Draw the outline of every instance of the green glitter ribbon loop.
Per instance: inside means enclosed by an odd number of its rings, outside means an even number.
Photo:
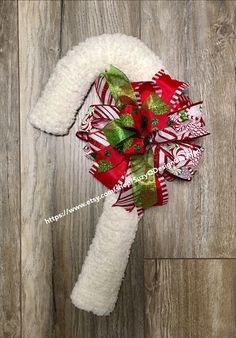
[[[151,110],[154,114],[158,115],[162,115],[166,113],[169,110],[170,106],[165,103],[161,97],[160,97],[155,93],[151,93],[143,103],[143,108],[146,109]]]
[[[128,78],[125,74],[115,67],[111,65],[110,64],[110,69],[104,73],[103,74],[109,86],[112,95],[116,102],[118,109],[122,110],[127,104],[136,105],[136,98],[135,93],[130,82]]]
[[[112,147],[116,147],[117,146],[122,142],[129,138],[130,137],[135,135],[137,133],[133,130],[127,129],[124,128],[120,119],[116,119],[109,122],[107,123],[103,130],[104,134],[111,145]]]

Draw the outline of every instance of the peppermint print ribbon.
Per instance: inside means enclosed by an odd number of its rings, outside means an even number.
[[[144,210],[152,206],[165,204],[169,200],[165,180],[171,181],[177,177],[186,180],[191,180],[198,166],[203,148],[198,145],[188,142],[192,139],[210,134],[205,128],[205,124],[202,118],[202,102],[193,103],[185,92],[188,84],[173,79],[162,70],[155,74],[151,81],[139,82],[130,82],[126,75],[114,66],[110,66],[109,70],[102,74],[95,82],[95,87],[102,104],[91,106],[82,123],[76,135],[87,142],[84,148],[87,157],[94,161],[89,172],[111,190],[117,185],[121,186],[119,197],[114,205],[123,207],[130,212],[135,207],[140,217]]]

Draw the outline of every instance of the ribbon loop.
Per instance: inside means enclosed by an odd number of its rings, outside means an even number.
[[[132,104],[136,105],[136,98],[131,84],[129,80],[126,75],[117,68],[111,65],[109,71],[107,71],[103,74],[105,78],[106,79],[113,97],[115,100],[116,104],[119,109],[122,109],[125,105]]]

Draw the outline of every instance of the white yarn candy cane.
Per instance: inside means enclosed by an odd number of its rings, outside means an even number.
[[[52,134],[59,135],[65,135],[73,123],[78,109],[81,105],[91,85],[100,73],[106,69],[112,64],[122,70],[131,81],[148,81],[159,69],[164,68],[159,58],[142,42],[136,38],[120,34],[106,34],[90,38],[72,49],[68,54],[59,61],[43,92],[41,97],[29,115],[29,120],[35,127]],[[78,280],[73,290],[71,297],[74,304],[79,308],[93,312],[98,315],[107,315],[113,310],[127,263],[131,245],[134,239],[138,224],[138,217],[135,210],[130,213],[119,207],[111,207],[113,197],[109,196],[105,202],[103,211],[96,229],[96,233]]]

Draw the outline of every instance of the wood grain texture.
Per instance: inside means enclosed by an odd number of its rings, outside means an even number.
[[[1,116],[0,123],[1,147],[0,156],[0,187],[1,191],[0,198],[0,336],[5,338],[10,337],[20,337],[21,328],[20,317],[20,166],[19,131],[19,102],[18,93],[19,89],[18,76],[18,40],[17,17],[17,2],[0,2],[0,75],[0,87],[1,91],[0,100],[0,112]]]
[[[235,260],[203,260],[199,259],[184,260],[180,259],[170,260],[145,260],[146,320],[145,324],[146,332],[145,338],[206,338],[231,338],[235,337],[236,327],[235,315],[236,311],[235,291],[236,275],[236,264]]]
[[[18,5],[19,9],[19,54],[20,76],[20,104],[21,126],[21,205],[22,221],[21,238],[22,260],[22,337],[35,337],[40,338],[53,337],[55,308],[54,307],[54,295],[52,273],[54,263],[51,226],[45,223],[44,219],[54,215],[55,173],[56,167],[55,156],[55,149],[56,137],[44,133],[32,128],[27,119],[27,115],[36,102],[59,57],[60,45],[60,33],[61,5],[60,1],[19,1]]]
[[[194,100],[204,99],[204,117],[211,135],[197,142],[204,145],[205,149],[204,158],[197,173],[192,182],[175,181],[169,184],[169,203],[165,206],[149,210],[145,213],[144,242],[145,257],[153,258],[158,257],[214,257],[236,257],[236,233],[235,220],[236,216],[235,189],[236,184],[235,167],[235,76],[234,72],[235,62],[235,13],[236,3],[232,1],[141,1],[141,37],[156,53],[160,55],[169,71],[174,76],[191,83],[190,94]]]

